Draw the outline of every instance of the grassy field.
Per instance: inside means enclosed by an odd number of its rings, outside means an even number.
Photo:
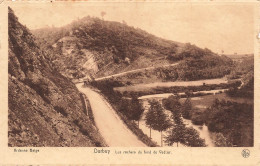
[[[229,82],[223,78],[218,78],[220,79],[209,79],[193,81],[183,81],[165,82],[158,82],[139,84],[129,86],[119,87],[115,87],[114,89],[118,91],[149,91],[152,89],[161,88],[178,87],[198,86],[203,86],[203,84],[211,85],[220,84],[226,84]]]
[[[230,97],[225,93],[219,93],[221,94],[211,95],[207,95],[199,97],[193,97],[192,96],[191,101],[193,108],[198,108],[202,110],[204,110],[210,106],[212,105],[216,98],[217,99],[222,100],[222,99],[234,102],[240,103],[244,103],[253,104],[254,102],[253,100],[244,98],[238,98]],[[181,98],[180,101],[182,104],[187,99],[185,98]]]

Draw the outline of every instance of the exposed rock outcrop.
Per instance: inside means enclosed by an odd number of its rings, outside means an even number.
[[[54,69],[52,64],[47,57],[49,57],[36,45],[34,37],[27,28],[18,22],[18,18],[14,15],[13,10],[9,8],[9,59],[8,98],[9,109],[8,112],[8,130],[9,146],[105,146],[103,139],[100,135],[90,119],[84,112],[84,105],[79,92],[73,83]]]

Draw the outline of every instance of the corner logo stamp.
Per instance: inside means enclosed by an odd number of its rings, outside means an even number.
[[[241,153],[244,158],[248,158],[250,155],[250,151],[247,149],[242,150],[242,153]]]

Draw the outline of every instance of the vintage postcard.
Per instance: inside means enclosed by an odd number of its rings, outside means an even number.
[[[0,3],[0,51],[1,75],[0,88],[1,94],[0,147],[0,164],[6,165],[35,164],[84,164],[88,165],[115,164],[142,165],[146,164],[165,165],[260,165],[259,112],[259,69],[260,7],[259,1],[109,1],[2,1]]]

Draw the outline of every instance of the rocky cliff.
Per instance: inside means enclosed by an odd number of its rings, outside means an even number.
[[[73,83],[54,69],[53,66],[45,52],[41,50],[35,42],[35,38],[26,27],[20,24],[12,9],[9,8],[8,23],[9,29],[9,50],[8,71],[9,75],[8,82],[8,132],[9,146],[106,146],[102,138],[92,122],[84,110],[86,110],[83,98]]]

